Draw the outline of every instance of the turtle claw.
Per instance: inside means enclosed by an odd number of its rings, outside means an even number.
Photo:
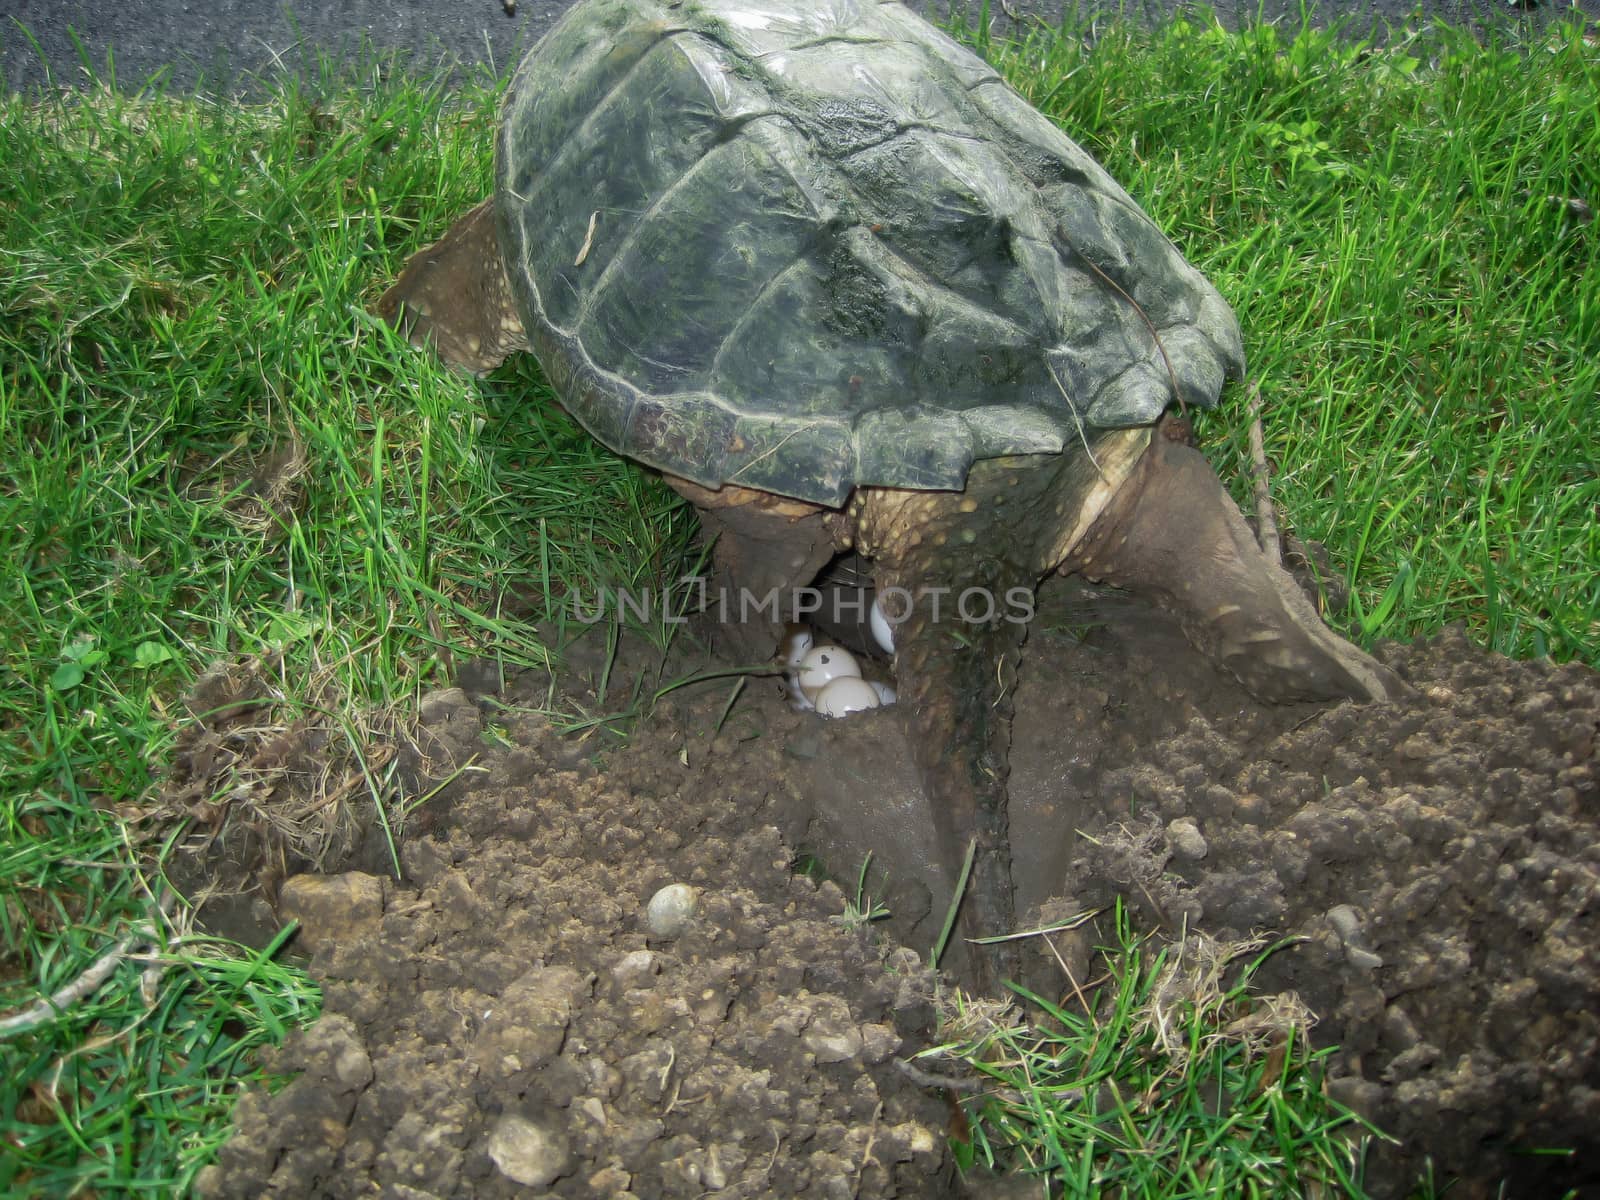
[[[1182,443],[1155,437],[1143,458],[1067,563],[1066,569],[1149,595],[1178,616],[1190,640],[1258,698],[1271,702],[1346,698],[1379,701],[1395,698],[1411,690],[1397,675],[1327,628],[1290,574],[1262,552],[1244,518],[1202,455]]]

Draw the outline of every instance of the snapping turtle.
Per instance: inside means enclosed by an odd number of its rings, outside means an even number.
[[[954,863],[978,837],[970,931],[1004,933],[1013,921],[1005,795],[1013,678],[1035,586],[1050,572],[1075,572],[1142,592],[1178,613],[1195,643],[1263,699],[1386,698],[1404,685],[1325,627],[1287,574],[1265,556],[1199,452],[1154,430],[1170,404],[1210,407],[1244,363],[1239,328],[1227,305],[1105,171],[977,58],[898,4],[865,0],[580,0],[522,62],[502,108],[494,195],[408,264],[378,310],[452,363],[480,372],[531,348],[567,409],[606,446],[656,468],[701,510],[720,578],[742,602],[721,608],[743,646],[771,652],[787,611],[765,600],[806,586],[835,554],[854,549],[871,561],[877,586],[911,598],[897,632],[896,674],[943,853]]]

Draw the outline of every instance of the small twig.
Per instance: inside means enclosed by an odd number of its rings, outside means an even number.
[[[944,1089],[953,1095],[985,1093],[1005,1103],[1020,1104],[1024,1102],[1023,1092],[1001,1086],[994,1080],[981,1077],[950,1077],[921,1070],[905,1059],[894,1059],[896,1068],[918,1086],[931,1089]],[[1046,1094],[1074,1100],[1081,1099],[1083,1093],[1081,1088],[1048,1089]]]
[[[1251,417],[1249,432],[1253,485],[1257,515],[1257,538],[1263,552],[1273,564],[1282,564],[1281,542],[1274,508],[1270,493],[1270,474],[1265,452],[1259,383],[1251,383],[1248,406]]]
[[[153,932],[148,926],[142,926],[120,941],[74,980],[46,998],[40,1000],[22,1011],[0,1019],[0,1038],[28,1031],[47,1023],[97,990],[110,976],[135,944],[142,945],[151,939]]]
[[[1074,995],[1087,1018],[1094,1021],[1094,1012],[1082,988],[1071,969],[1050,936],[1042,935],[1045,944],[1048,948],[1068,980]]]
[[[977,1093],[991,1087],[991,1083],[975,1077],[952,1077],[924,1071],[916,1067],[908,1060],[896,1058],[894,1067],[919,1086],[927,1088],[943,1088],[959,1093]]]
[[[591,250],[600,210],[595,210],[590,216],[585,237],[572,266],[577,267],[583,265]]]
[[[1157,328],[1152,319],[1143,307],[1105,271],[1096,264],[1075,244],[1063,236],[1068,246],[1087,267],[1103,282],[1125,300],[1146,326],[1165,367],[1174,398],[1179,406],[1180,415],[1187,416],[1187,407],[1182,395],[1175,369]]]
[[[1105,473],[1094,456],[1085,429],[1083,421],[1055,370],[1054,366],[1046,358],[1046,365],[1051,377],[1067,406],[1067,410],[1073,417],[1079,438],[1091,463],[1102,480],[1106,478]]]
[[[884,1109],[881,1100],[875,1108],[872,1119],[872,1124],[862,1154],[861,1160],[857,1167],[852,1197],[859,1197],[865,1170],[871,1159],[872,1152],[876,1143],[880,1117]]]
[[[53,993],[21,1011],[0,1019],[0,1038],[30,1031],[53,1020],[97,991],[135,949],[142,951],[144,947],[156,941],[156,933],[152,924],[144,923],[136,927],[76,978]]]

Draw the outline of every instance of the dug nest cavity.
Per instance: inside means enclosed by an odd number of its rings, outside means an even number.
[[[950,1093],[900,1065],[936,1038],[936,982],[925,965],[950,884],[935,873],[899,713],[889,707],[834,721],[790,710],[780,680],[752,679],[730,709],[727,682],[668,696],[625,740],[563,736],[533,709],[547,683],[527,677],[497,695],[456,688],[424,705],[415,795],[452,776],[399,836],[400,879],[353,837],[355,873],[295,877],[272,897],[303,922],[297,944],[325,989],[325,1016],[270,1057],[288,1087],[250,1090],[203,1192],[232,1196],[641,1196],[928,1196],[1002,1193],[1003,1183],[963,1184],[952,1164]],[[1377,652],[1417,693],[1393,704],[1263,707],[1213,670],[1158,613],[1062,580],[1047,587],[1024,656],[1012,749],[1011,812],[1019,911],[1085,912],[1123,900],[1156,935],[1290,939],[1256,974],[1257,990],[1314,1015],[1313,1041],[1333,1046],[1327,1089],[1395,1139],[1371,1144],[1365,1181],[1372,1195],[1403,1196],[1428,1164],[1461,1195],[1552,1195],[1600,1183],[1600,836],[1596,773],[1600,678],[1583,666],[1509,661],[1476,649],[1459,633]],[[1030,947],[1027,982],[1067,1005],[1108,934],[1092,930]],[[840,921],[847,895],[790,869],[801,848],[850,881],[869,852],[874,894],[891,916],[862,929]],[[645,909],[660,887],[692,888],[694,912],[675,938],[652,932]],[[581,688],[586,648],[569,657],[568,686]]]

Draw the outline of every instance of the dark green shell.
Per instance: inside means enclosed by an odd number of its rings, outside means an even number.
[[[1170,377],[1144,315],[1155,324],[1186,403],[1213,406],[1227,374],[1243,369],[1239,327],[1227,305],[1127,195],[1085,152],[1010,89],[986,64],[898,4],[850,0],[579,1],[522,62],[507,98],[498,152],[496,201],[502,250],[533,347],[570,411],[611,449],[710,487],[727,482],[837,506],[857,484],[958,490],[975,458],[1070,449],[1088,428],[1152,423],[1173,398]]]

